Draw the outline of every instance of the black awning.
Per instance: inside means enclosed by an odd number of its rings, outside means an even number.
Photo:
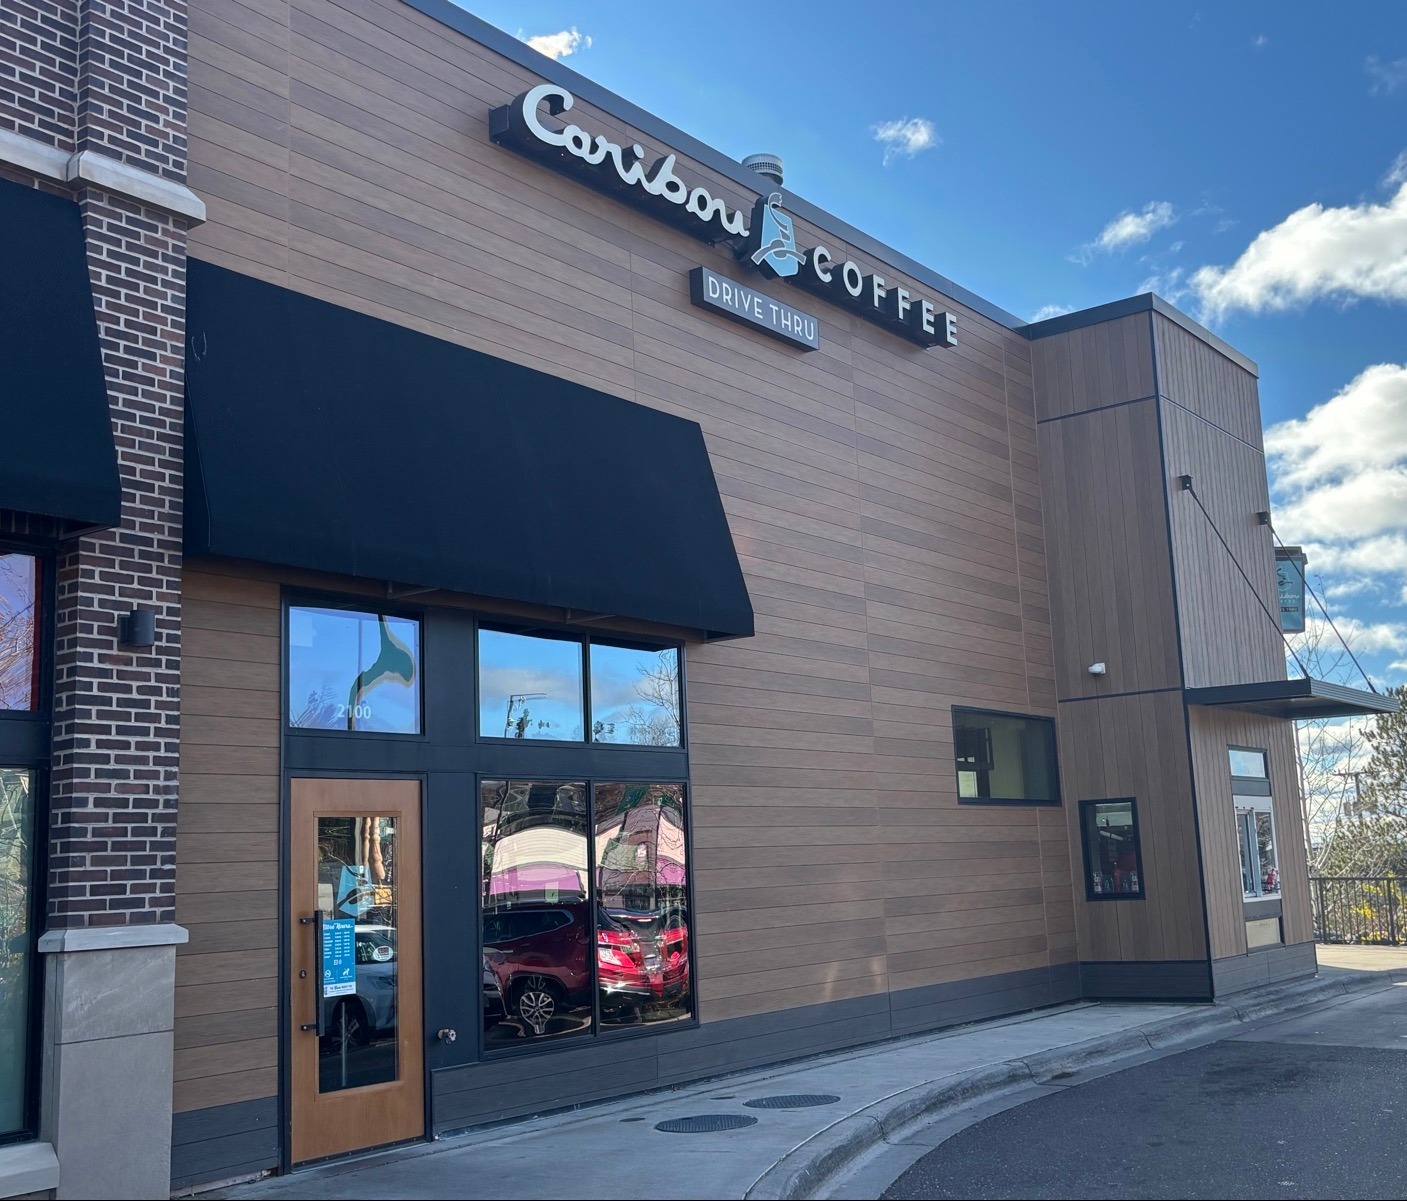
[[[79,207],[72,201],[0,179],[0,403],[4,463],[0,473],[0,508],[53,517],[82,527],[116,526],[121,520],[121,493]]]
[[[1363,716],[1395,712],[1398,707],[1394,698],[1317,679],[1296,679],[1188,689],[1183,694],[1189,704],[1226,707],[1271,717],[1298,720],[1334,717]]]
[[[189,554],[216,554],[700,630],[708,637],[749,636],[754,615],[698,424],[192,259],[188,273],[186,543]]]

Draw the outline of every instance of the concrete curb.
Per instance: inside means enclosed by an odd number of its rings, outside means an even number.
[[[879,1145],[897,1141],[947,1115],[1062,1076],[1094,1068],[1103,1068],[1155,1051],[1168,1051],[1188,1042],[1204,1042],[1223,1037],[1248,1024],[1361,993],[1383,990],[1407,980],[1407,971],[1345,973],[1289,984],[1268,986],[1208,1007],[1202,1012],[1144,1024],[1111,1037],[1096,1038],[923,1083],[886,1097],[842,1118],[798,1145],[762,1174],[744,1196],[746,1201],[803,1201],[816,1195],[825,1185]]]

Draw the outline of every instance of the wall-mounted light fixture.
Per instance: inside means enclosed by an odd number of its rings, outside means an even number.
[[[1105,662],[1097,662],[1090,665],[1088,669],[1089,674],[1093,676],[1105,676],[1107,669]]]
[[[150,648],[154,646],[156,635],[155,610],[149,609],[135,608],[128,613],[121,616],[119,620],[119,643],[134,648]]]

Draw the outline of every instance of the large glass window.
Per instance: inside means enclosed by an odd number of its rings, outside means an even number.
[[[40,613],[40,561],[31,555],[0,552],[0,711],[30,711],[40,706],[40,640],[38,636]]]
[[[1057,774],[1054,723],[1050,719],[954,708],[954,746],[958,799],[963,802],[1057,804],[1060,799]]]
[[[657,649],[593,642],[589,646],[592,715],[591,734],[593,741],[674,747],[681,745],[681,719],[679,653],[676,648]]]
[[[552,1040],[568,1040],[604,1030],[678,1020],[693,1013],[683,784],[602,783],[489,780],[481,783],[482,943],[484,1047],[490,1051]]]
[[[292,606],[288,615],[288,724],[303,729],[419,734],[421,728],[419,623],[412,619],[347,609]]]
[[[1234,800],[1243,883],[1244,897],[1249,900],[1279,896],[1281,891],[1273,819],[1271,798],[1261,796],[1236,796]]]
[[[540,637],[483,628],[479,632],[479,732],[482,737],[583,741],[583,645],[579,640]]]
[[[597,784],[594,794],[595,881],[598,904],[597,961],[601,1022],[604,1028],[688,1018],[692,1010],[689,958],[689,917],[683,784]]]
[[[35,772],[0,767],[0,1136],[23,1130],[27,1124],[27,1083],[29,1072],[29,1027],[33,954],[32,914],[35,817]]]
[[[1135,799],[1125,798],[1114,800],[1082,800],[1080,814],[1086,876],[1086,897],[1092,900],[1141,898],[1145,896]]]

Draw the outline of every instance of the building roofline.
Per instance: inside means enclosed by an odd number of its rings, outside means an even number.
[[[942,294],[1026,338],[1039,338],[1149,309],[1162,314],[1251,373],[1259,375],[1256,363],[1156,295],[1149,293],[1031,324],[784,188],[786,207],[791,213],[845,241],[869,257],[904,272]],[[523,41],[474,15],[450,0],[402,0],[407,5],[549,81],[566,88],[585,101],[728,178],[750,195],[758,192],[756,174],[733,159],[565,65],[534,50]]]

